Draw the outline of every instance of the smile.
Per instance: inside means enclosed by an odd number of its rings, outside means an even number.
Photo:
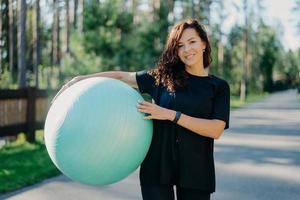
[[[184,57],[187,59],[191,59],[195,54],[191,54]]]

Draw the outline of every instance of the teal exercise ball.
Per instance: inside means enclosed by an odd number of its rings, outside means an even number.
[[[107,78],[90,78],[78,82],[67,89],[56,98],[49,110],[45,121],[44,134],[45,142],[48,153],[52,161],[61,172],[73,180],[86,184],[93,185],[106,185],[114,183],[126,177],[138,168],[146,155],[151,143],[153,127],[152,121],[143,119],[145,114],[138,111],[136,106],[143,98],[138,92],[128,85],[118,80]]]

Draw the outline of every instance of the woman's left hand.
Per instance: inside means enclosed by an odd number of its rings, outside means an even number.
[[[149,116],[145,116],[144,119],[149,119],[166,120],[173,120],[176,112],[172,110],[165,108],[159,106],[153,103],[145,102],[147,101],[141,101],[143,102],[138,102],[138,103],[137,107],[139,112],[143,112],[144,113],[149,114]]]

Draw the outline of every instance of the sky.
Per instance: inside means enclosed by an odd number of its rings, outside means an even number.
[[[295,50],[300,47],[300,41],[299,32],[297,35],[296,24],[296,14],[291,11],[295,4],[294,0],[260,0],[265,10],[262,14],[265,23],[275,28],[279,28],[279,32],[283,34],[281,41],[284,45],[285,50]],[[236,23],[243,24],[244,17],[239,14],[233,6],[234,3],[240,6],[244,0],[224,0],[228,4],[224,6],[227,10],[231,10],[231,12],[227,13],[226,19],[224,25],[224,32],[228,32],[232,26]],[[247,0],[251,3],[255,3],[257,0]]]
[[[276,20],[280,22],[283,26],[284,30],[284,34],[283,41],[286,43],[287,47],[293,50],[299,48],[300,46],[300,42],[299,31],[297,35],[296,25],[295,18],[296,20],[295,12],[294,14],[291,10],[295,4],[294,0],[264,0],[267,12],[266,11],[267,18],[265,18],[268,23],[276,25]]]

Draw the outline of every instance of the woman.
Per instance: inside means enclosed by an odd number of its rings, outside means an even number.
[[[111,71],[76,77],[64,86],[58,94],[71,85],[80,80],[91,77],[108,77],[121,80],[139,89],[140,92],[150,94],[155,103],[141,102],[137,105],[138,111],[148,114],[145,118],[147,120],[152,119],[154,123],[153,139],[147,155],[140,168],[140,180],[143,200],[174,200],[173,186],[176,186],[177,200],[203,200],[210,199],[211,193],[215,191],[215,174],[213,153],[214,139],[218,139],[225,129],[229,127],[229,87],[227,82],[215,76],[208,74],[207,69],[211,62],[211,49],[207,34],[202,26],[195,19],[188,19],[175,25],[168,36],[166,45],[157,65],[154,69],[136,72]]]

